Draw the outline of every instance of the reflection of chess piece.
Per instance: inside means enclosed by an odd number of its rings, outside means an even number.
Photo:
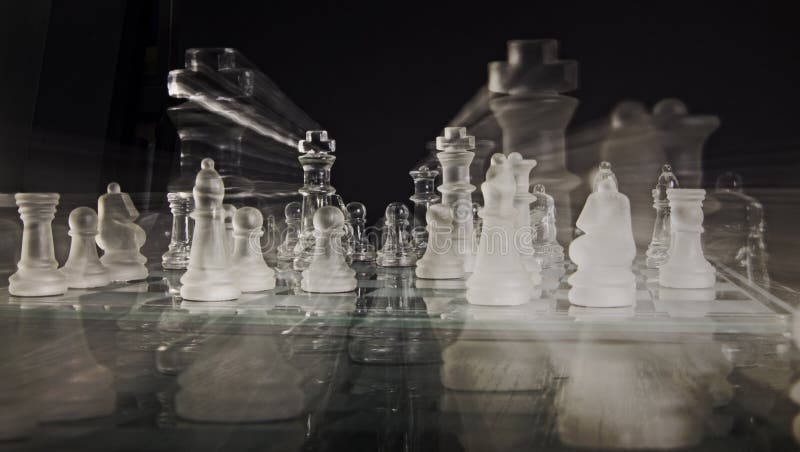
[[[656,211],[656,217],[650,243],[646,252],[647,257],[646,262],[648,268],[657,268],[667,260],[670,244],[671,230],[671,226],[669,201],[667,197],[667,190],[673,188],[678,188],[678,181],[672,172],[671,166],[667,164],[662,167],[662,172],[658,179],[656,186],[652,191],[653,203],[653,207]]]
[[[430,207],[427,211],[428,245],[424,255],[417,263],[416,272],[417,277],[431,279],[446,279],[461,278],[465,275],[463,261],[456,250],[452,238],[454,230],[452,210],[447,206],[439,204]]]
[[[21,258],[17,265],[18,271],[9,277],[9,294],[16,296],[47,296],[63,294],[67,289],[67,278],[57,270],[58,264],[54,256],[53,236],[51,224],[56,211],[55,207],[58,203],[59,195],[55,193],[17,193],[15,198],[23,224]]]
[[[67,278],[68,287],[75,288],[87,288],[104,286],[110,283],[110,271],[102,265],[98,257],[95,239],[97,234],[98,217],[94,210],[88,207],[80,207],[75,209],[70,213],[69,220],[70,229],[69,234],[72,238],[71,246],[68,260],[60,270]]]
[[[662,286],[675,288],[692,289],[710,288],[714,286],[716,279],[714,267],[704,258],[701,240],[703,219],[702,202],[705,197],[705,190],[699,189],[682,189],[676,188],[667,190],[671,213],[672,242],[670,247],[668,260],[659,269],[659,282]]]
[[[139,280],[147,278],[148,272],[145,266],[147,259],[139,251],[146,239],[145,231],[133,221],[138,218],[139,213],[128,194],[121,191],[119,184],[112,182],[107,186],[107,193],[99,197],[98,202],[99,234],[96,239],[97,243],[104,253],[101,259],[102,264],[110,270],[112,281],[122,281]]]
[[[173,218],[172,228],[169,247],[162,257],[162,266],[166,269],[185,269],[188,265],[191,246],[189,216],[191,212],[193,203],[191,197],[188,193],[168,193],[167,197]]]
[[[314,251],[309,265],[302,273],[301,289],[308,292],[329,293],[347,292],[355,290],[357,283],[355,272],[347,264],[340,240],[345,217],[339,208],[331,206],[323,206],[315,212],[314,218],[315,238]]]
[[[263,227],[263,218],[260,211],[252,207],[244,207],[237,210],[233,218],[234,238],[233,252],[231,258],[231,266],[241,292],[257,292],[271,289],[275,287],[275,275],[273,270],[267,266],[260,249],[260,237],[264,234]]]

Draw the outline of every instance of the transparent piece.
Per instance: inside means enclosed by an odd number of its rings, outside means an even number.
[[[678,188],[679,184],[677,179],[673,173],[671,165],[665,164],[659,177],[656,186],[652,191],[653,203],[653,207],[656,211],[656,216],[651,241],[646,252],[646,264],[648,268],[657,268],[667,260],[670,244],[671,229],[670,226],[670,211],[669,202],[667,196],[667,190],[673,188]]]
[[[369,240],[366,229],[366,218],[367,214],[366,207],[361,202],[351,202],[346,205],[349,216],[349,218],[353,232],[353,249],[352,258],[353,262],[374,262],[376,257],[375,247]]]
[[[167,193],[167,197],[172,215],[172,225],[168,250],[162,255],[162,267],[166,269],[185,269],[188,265],[191,247],[191,235],[190,214],[193,208],[193,201],[189,193],[181,192]]]
[[[377,265],[384,267],[404,267],[413,266],[417,260],[416,253],[412,240],[409,219],[409,210],[403,203],[397,202],[389,204],[385,210],[383,234],[382,239],[382,248],[378,251],[376,261]]]
[[[553,197],[548,194],[543,184],[536,184],[533,188],[533,194],[536,198],[531,205],[530,217],[531,225],[533,229],[533,242],[534,254],[539,261],[542,268],[549,268],[554,265],[559,264],[564,260],[564,250],[557,240],[555,205]]]
[[[414,245],[419,259],[423,256],[428,243],[428,232],[426,226],[426,217],[427,209],[441,199],[436,193],[434,183],[439,171],[430,169],[424,165],[415,170],[409,172],[414,184],[414,194],[409,198],[413,203],[413,219],[412,232]]]
[[[286,228],[283,235],[283,239],[278,248],[277,255],[279,269],[284,270],[291,268],[295,257],[295,248],[298,242],[300,232],[302,228],[302,204],[299,202],[291,202],[285,205],[284,211]]]

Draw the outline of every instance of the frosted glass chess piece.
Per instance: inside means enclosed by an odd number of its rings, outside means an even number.
[[[225,232],[225,245],[230,255],[233,251],[234,245],[234,232],[233,219],[237,210],[235,206],[231,204],[223,204]]]
[[[592,184],[592,192],[596,192],[600,183],[606,179],[611,179],[616,187],[619,187],[619,183],[617,178],[615,174],[612,169],[612,165],[607,161],[602,161],[599,165],[598,170],[595,174]]]
[[[355,290],[357,283],[354,270],[349,267],[345,259],[344,251],[340,243],[344,221],[344,215],[339,208],[331,206],[324,206],[316,210],[314,216],[315,244],[310,265],[302,272],[301,289],[307,292],[324,293],[332,293],[347,292]]]
[[[532,281],[536,285],[541,284],[541,266],[534,254],[533,241],[533,232],[530,220],[530,204],[537,198],[529,192],[530,173],[537,164],[536,160],[525,159],[518,153],[514,152],[508,155],[508,161],[511,165],[514,173],[516,188],[513,205],[517,212],[514,235],[514,246],[518,249],[524,266],[531,274]]]
[[[295,250],[301,229],[302,213],[302,205],[298,202],[291,202],[286,205],[284,210],[286,227],[283,240],[281,244],[278,248],[278,266],[282,269],[290,269],[295,257]]]
[[[385,211],[384,220],[384,224],[382,232],[382,248],[378,251],[376,261],[377,265],[385,267],[407,267],[415,265],[417,260],[416,254],[412,240],[409,221],[409,209],[402,203],[399,202],[389,203]]]
[[[437,204],[430,207],[427,211],[426,217],[428,232],[428,245],[424,255],[417,263],[416,276],[420,278],[431,279],[450,279],[461,278],[465,276],[463,261],[463,256],[458,253],[454,246],[452,238],[454,231],[452,210],[448,206]]]
[[[275,273],[265,262],[260,248],[260,239],[263,234],[263,216],[258,209],[251,207],[242,207],[236,211],[233,219],[234,235],[234,246],[231,261],[231,266],[239,288],[243,292],[258,292],[275,288]]]
[[[354,241],[352,259],[355,262],[374,262],[376,257],[375,248],[368,240],[366,228],[366,208],[361,202],[350,202],[346,206],[350,219],[354,235]]]
[[[704,257],[701,241],[703,218],[702,204],[706,192],[702,189],[686,189],[674,188],[667,190],[671,213],[671,242],[668,260],[659,267],[659,285],[666,287],[688,289],[712,288],[716,281],[715,269]]]
[[[428,166],[422,165],[419,169],[408,172],[414,181],[414,195],[409,198],[414,204],[413,211],[413,241],[418,259],[423,256],[428,243],[428,232],[426,226],[426,217],[427,209],[433,204],[439,201],[440,197],[436,194],[434,186],[435,180],[439,173],[439,171],[429,169]]]
[[[67,279],[57,268],[59,263],[55,260],[52,228],[51,224],[54,217],[59,199],[59,193],[17,193],[15,198],[23,225],[21,256],[17,265],[18,271],[9,277],[9,294],[16,296],[44,296],[59,295],[67,292]]]
[[[513,242],[517,212],[513,205],[516,187],[512,165],[503,154],[494,154],[491,160],[491,164],[486,176],[486,180],[481,186],[485,204],[480,213],[483,220],[483,225],[479,251],[477,255],[473,274],[468,278],[466,295],[468,302],[472,304],[501,306],[523,304],[536,295],[534,285],[529,272],[524,268],[521,257]]]
[[[88,207],[78,207],[71,212],[68,220],[70,229],[69,234],[72,238],[69,256],[65,264],[60,270],[67,278],[67,285],[71,288],[86,288],[101,287],[107,285],[111,282],[109,270],[101,264],[97,251],[96,241],[98,218],[94,210]]]
[[[619,307],[632,306],[635,302],[635,277],[630,268],[636,253],[632,230],[629,199],[619,192],[613,178],[603,178],[598,184],[594,193],[590,194],[576,224],[585,234],[573,240],[569,248],[569,256],[579,269],[569,277],[568,282],[572,287],[568,294],[569,302],[575,305],[589,307]]]
[[[97,244],[105,252],[100,259],[102,264],[111,271],[111,281],[124,281],[141,280],[147,278],[148,271],[145,265],[147,259],[139,251],[146,241],[146,232],[134,222],[138,217],[139,213],[128,194],[121,191],[119,184],[113,182],[107,185],[107,193],[100,196],[98,200],[98,227],[99,233],[96,240]]]
[[[548,268],[554,265],[563,262],[564,254],[563,247],[558,243],[557,238],[555,203],[552,197],[547,193],[544,184],[536,184],[533,188],[533,195],[537,198],[532,202],[530,219],[534,234],[533,241],[534,254],[543,268]]]
[[[470,166],[475,154],[475,137],[467,134],[466,128],[460,127],[446,127],[443,135],[436,138],[436,149],[440,151],[437,156],[442,168],[442,184],[437,188],[442,195],[442,204],[452,208],[454,213],[455,231],[453,238],[454,246],[459,254],[463,256],[466,273],[472,272],[474,265],[473,245],[470,241],[474,238],[472,218],[472,192],[476,190],[474,185],[470,184]]]
[[[672,172],[672,168],[669,164],[665,164],[659,177],[656,186],[652,191],[653,203],[653,207],[656,211],[656,216],[653,229],[651,241],[646,252],[646,264],[648,268],[657,268],[667,260],[669,252],[671,231],[670,226],[670,212],[669,201],[667,197],[667,189],[678,188],[678,180]]]
[[[192,199],[188,193],[178,192],[170,192],[167,196],[173,218],[172,228],[168,250],[162,255],[162,267],[166,269],[176,269],[178,270],[187,268],[188,264],[191,246],[189,216],[192,209]]]
[[[193,193],[195,208],[191,215],[195,222],[190,260],[186,273],[181,278],[181,297],[186,300],[197,301],[220,301],[237,299],[241,294],[229,265],[229,254],[225,246],[225,238],[224,211],[222,205],[224,186],[221,178],[214,168],[214,160],[207,158],[201,161],[201,168],[196,177]]]

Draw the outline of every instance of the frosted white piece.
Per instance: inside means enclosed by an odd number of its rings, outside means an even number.
[[[237,210],[233,218],[234,238],[234,249],[231,261],[231,265],[239,287],[242,292],[257,292],[271,289],[275,287],[275,273],[265,262],[260,249],[260,238],[264,234],[263,225],[263,216],[258,209],[251,207],[244,207]]]
[[[200,301],[220,301],[237,299],[241,294],[229,265],[229,255],[225,246],[225,238],[224,211],[222,205],[224,186],[221,178],[214,168],[214,160],[207,158],[201,161],[201,169],[197,174],[193,193],[195,208],[191,215],[195,222],[189,264],[186,272],[181,278],[181,297],[187,300]]]
[[[344,215],[339,208],[332,206],[323,206],[315,211],[313,221],[314,229],[314,249],[309,266],[302,272],[301,289],[307,292],[324,293],[332,293],[347,292],[355,290],[357,283],[355,272],[347,264],[340,240],[344,223]]]
[[[491,159],[491,164],[481,188],[484,196],[485,206],[480,212],[483,222],[480,244],[473,274],[468,278],[466,297],[470,304],[499,306],[524,304],[537,295],[529,273],[525,269],[518,251],[513,243],[514,227],[518,215],[513,203],[516,187],[512,165],[503,154],[494,154]]]
[[[17,265],[18,271],[9,277],[9,293],[14,296],[48,296],[64,294],[67,290],[67,284],[66,277],[57,270],[58,264],[55,259],[52,230],[51,226],[59,199],[59,193],[17,193],[15,198],[23,225],[22,244],[20,259]]]
[[[671,242],[668,259],[659,269],[659,284],[665,287],[689,289],[697,289],[713,287],[716,281],[715,269],[704,257],[701,240],[703,218],[702,202],[705,197],[705,189],[685,189],[673,188],[667,190],[671,214]]]
[[[523,264],[527,271],[531,273],[532,282],[536,285],[541,284],[541,266],[535,255],[533,244],[533,230],[531,226],[530,209],[530,204],[536,200],[536,196],[529,192],[530,173],[537,164],[536,160],[522,158],[521,154],[514,152],[508,155],[508,160],[511,164],[514,175],[516,186],[513,205],[517,212],[514,236],[514,244],[517,248],[521,256]]]
[[[99,233],[96,239],[97,244],[105,252],[100,259],[103,265],[110,271],[112,281],[128,281],[145,279],[149,275],[145,264],[148,260],[139,251],[146,241],[146,232],[134,222],[138,217],[139,213],[129,195],[121,191],[120,185],[114,182],[107,185],[107,193],[100,196],[98,200],[98,227]]]
[[[572,287],[568,294],[569,302],[575,305],[590,307],[619,307],[630,306],[635,303],[635,277],[630,268],[636,252],[632,229],[629,199],[617,191],[615,178],[608,177],[600,180],[594,193],[590,194],[576,224],[585,234],[572,241],[569,250],[569,256],[579,269],[569,277],[568,282]]]
[[[271,337],[260,334],[234,334],[225,344],[208,344],[208,350],[195,361],[178,379],[180,389],[175,398],[175,411],[180,417],[194,421],[227,423],[260,422],[294,418],[303,413],[306,403],[306,398],[299,385],[302,375],[286,361]]]
[[[474,157],[475,137],[467,134],[466,127],[446,127],[443,135],[436,138],[436,149],[442,152],[437,153],[437,157],[442,167],[442,183],[437,189],[442,195],[441,203],[453,209],[455,231],[453,239],[456,250],[463,257],[465,270],[468,274],[473,271],[475,260],[473,242],[474,238],[473,229],[472,194],[476,187],[470,183],[470,166]]]
[[[234,249],[234,231],[233,220],[237,209],[234,205],[228,204],[223,204],[222,206],[224,213],[225,235],[225,245],[227,250],[229,254],[232,254]]]
[[[109,270],[101,263],[97,253],[96,241],[98,218],[94,210],[88,207],[78,207],[71,212],[68,220],[70,228],[71,244],[68,260],[60,270],[67,278],[68,288],[88,288],[101,287],[107,285],[111,282]]]
[[[426,219],[428,234],[428,244],[424,255],[417,263],[416,276],[420,278],[435,279],[449,279],[460,278],[465,275],[463,257],[457,253],[453,239],[454,227],[452,210],[447,206],[440,204],[436,204],[429,207],[426,214]]]

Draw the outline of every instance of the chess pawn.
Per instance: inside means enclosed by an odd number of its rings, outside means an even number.
[[[389,204],[386,209],[384,219],[383,240],[382,238],[383,245],[377,256],[377,265],[385,267],[407,267],[415,265],[417,258],[414,250],[409,231],[409,210],[403,203],[397,202]]]
[[[618,191],[613,178],[604,178],[598,184],[596,192],[590,194],[576,224],[585,234],[572,241],[569,250],[569,255],[573,262],[578,265],[578,270],[569,277],[568,282],[572,287],[568,295],[570,303],[580,306],[593,307],[621,307],[630,306],[635,303],[635,277],[630,268],[636,252],[631,223],[630,205],[627,197]]]
[[[366,210],[365,205],[359,202],[349,202],[346,207],[352,226],[354,237],[354,241],[352,259],[355,262],[374,262],[376,257],[374,247],[369,241],[366,231]]]
[[[537,164],[536,160],[525,159],[517,152],[509,154],[508,159],[514,173],[516,188],[513,205],[517,212],[517,219],[515,224],[514,241],[514,246],[518,249],[525,267],[531,274],[533,283],[537,285],[541,283],[541,267],[534,255],[533,240],[533,233],[530,220],[530,204],[537,198],[529,192],[529,185],[530,173]]]
[[[531,209],[531,222],[534,233],[534,254],[543,268],[548,268],[563,261],[564,255],[563,247],[558,243],[557,238],[555,203],[553,197],[548,194],[543,184],[536,184],[533,188],[533,194],[536,198],[533,203]]]
[[[23,225],[21,257],[17,265],[18,271],[9,277],[9,294],[15,296],[48,296],[64,294],[67,290],[67,278],[57,270],[58,264],[54,256],[54,250],[52,228],[51,224],[54,217],[59,199],[59,193],[17,193],[15,198]]]
[[[657,182],[656,186],[652,191],[653,203],[653,207],[656,211],[656,216],[651,241],[646,252],[646,264],[648,268],[657,268],[667,260],[670,243],[670,211],[669,202],[667,196],[667,190],[673,188],[678,188],[678,181],[672,172],[672,168],[669,164],[665,164],[662,168],[662,172]]]
[[[523,304],[536,295],[535,289],[529,273],[525,269],[518,251],[513,243],[514,227],[517,220],[517,212],[513,205],[516,186],[512,167],[503,154],[494,154],[491,160],[491,164],[481,188],[484,198],[485,205],[480,213],[483,220],[482,234],[474,271],[467,281],[467,289],[466,296],[470,304],[501,306]]]
[[[146,239],[146,232],[133,221],[138,218],[139,213],[128,194],[121,192],[119,184],[113,182],[107,185],[107,193],[98,198],[98,225],[99,233],[96,239],[97,244],[105,252],[100,259],[102,264],[111,271],[111,281],[122,281],[141,280],[147,278],[149,272],[145,266],[147,259],[139,251]]]
[[[192,199],[186,193],[180,192],[169,192],[167,196],[173,218],[172,228],[168,250],[162,257],[162,267],[166,269],[174,269],[179,270],[187,268],[191,248],[189,215],[192,209]]]
[[[67,278],[68,288],[89,288],[105,286],[111,282],[109,270],[101,264],[97,252],[96,241],[98,218],[94,210],[88,207],[78,207],[69,214],[69,234],[72,238],[68,260],[60,270]]]
[[[436,204],[427,209],[426,217],[428,232],[428,245],[422,258],[417,263],[416,276],[420,278],[433,279],[450,279],[461,278],[465,275],[463,261],[463,256],[459,255],[453,243],[452,236],[454,231],[452,210],[447,206]]]
[[[308,267],[302,272],[301,289],[307,292],[324,293],[332,293],[347,292],[355,290],[357,283],[355,272],[347,264],[340,240],[345,219],[341,209],[333,206],[324,206],[316,210],[313,221],[315,243],[311,261]]]
[[[242,292],[236,285],[234,277],[229,266],[229,255],[225,245],[224,211],[222,205],[224,186],[221,178],[214,168],[214,160],[207,158],[201,161],[201,170],[197,173],[193,194],[195,209],[190,216],[195,221],[189,265],[186,272],[181,278],[181,297],[187,300],[198,301],[220,301],[237,299]]]
[[[701,243],[701,239],[703,219],[702,202],[705,197],[705,189],[687,189],[673,188],[667,190],[667,196],[670,203],[672,240],[667,261],[659,269],[659,284],[665,287],[691,289],[712,288],[716,282],[715,269],[704,257]]]
[[[291,202],[286,205],[284,210],[286,227],[283,240],[281,244],[278,248],[278,262],[280,268],[290,268],[295,257],[295,248],[297,245],[301,228],[302,205],[298,202]]]
[[[233,218],[234,236],[234,245],[231,263],[239,288],[243,292],[258,292],[275,288],[275,275],[273,270],[267,266],[260,249],[260,237],[264,234],[263,227],[263,216],[258,209],[251,207],[244,207],[237,210]]]
[[[233,253],[234,245],[234,232],[233,219],[237,210],[236,206],[229,204],[223,204],[225,232],[225,246],[229,254]]]

